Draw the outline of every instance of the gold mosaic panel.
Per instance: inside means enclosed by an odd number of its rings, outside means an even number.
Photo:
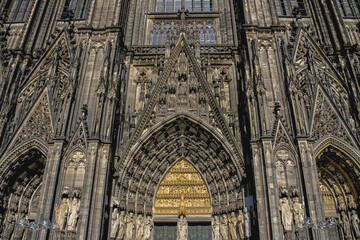
[[[175,164],[165,176],[161,183],[156,196],[155,205],[155,214],[162,215],[177,215],[181,214],[192,215],[211,214],[210,201],[209,193],[204,181],[198,171],[186,160],[181,160]]]

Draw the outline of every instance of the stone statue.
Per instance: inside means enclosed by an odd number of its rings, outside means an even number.
[[[128,215],[127,213],[126,220],[126,240],[132,240],[133,231],[135,222],[134,223],[133,214],[131,211]]]
[[[299,203],[299,197],[295,197],[293,200],[293,210],[295,225],[297,227],[302,223],[303,223],[305,218],[304,217],[304,211],[303,207],[301,203]]]
[[[125,230],[125,213],[126,212],[122,211],[120,213],[119,219],[118,234],[117,239],[122,240],[124,238]]]
[[[226,240],[230,239],[228,237],[228,218],[227,214],[223,214],[221,218],[220,232],[221,234],[222,240]]]
[[[245,233],[245,237],[248,238],[251,236],[251,232],[250,217],[249,213],[247,208],[245,206],[244,211],[244,219]]]
[[[212,235],[214,240],[220,240],[220,223],[219,218],[216,214],[213,218],[212,227]]]
[[[69,200],[67,197],[63,197],[59,207],[57,207],[55,208],[56,214],[56,228],[58,228],[60,230],[65,230],[67,219],[69,211]]]
[[[137,216],[136,225],[136,240],[140,240],[143,239],[144,229],[144,223],[142,214],[140,214]]]
[[[341,214],[342,220],[341,224],[345,238],[346,239],[352,239],[351,228],[349,219],[344,210],[343,212],[342,210]]]
[[[3,239],[10,239],[15,226],[15,217],[11,214],[9,215],[8,216],[8,217],[6,221],[6,224],[3,231],[2,238]]]
[[[230,216],[229,223],[230,234],[232,239],[235,240],[237,239],[237,224],[238,222],[235,212],[231,212]]]
[[[177,240],[187,240],[188,238],[188,226],[186,218],[184,215],[180,215],[178,222]]]
[[[356,238],[360,238],[360,228],[359,230],[360,221],[357,214],[355,210],[353,210],[352,213],[351,220],[353,228],[355,235]]]
[[[110,237],[115,237],[118,230],[119,224],[119,213],[118,208],[114,208],[112,212],[111,221],[111,226]]]
[[[74,197],[73,197],[70,209],[70,213],[68,221],[68,230],[71,231],[76,231],[77,222],[79,215],[80,206],[80,202],[78,194],[74,194]]]
[[[146,240],[150,240],[151,238],[151,232],[153,228],[153,221],[151,217],[152,216],[147,216],[145,223],[144,234],[144,238],[142,239]]]
[[[240,210],[239,209],[238,222],[238,227],[239,231],[240,239],[244,239],[245,238],[244,225],[244,215],[242,211]]]
[[[284,197],[280,199],[280,207],[282,222],[283,226],[285,231],[292,231],[293,213],[291,210],[288,198],[286,197]]]

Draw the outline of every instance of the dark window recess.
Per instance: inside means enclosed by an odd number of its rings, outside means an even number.
[[[275,0],[275,5],[279,16],[292,16],[292,12],[295,7],[296,7],[299,9],[301,16],[307,16],[304,0]]]
[[[67,0],[65,4],[62,16],[63,19],[68,18],[70,11],[73,15],[73,18],[76,19],[81,19],[85,18],[86,11],[85,11],[87,8],[87,0]]]
[[[16,1],[8,0],[5,6],[5,11],[7,14],[9,23],[10,22],[23,22],[27,21],[28,18],[31,10],[34,3],[34,0],[20,0]]]
[[[336,0],[337,5],[339,9],[340,13],[343,17],[358,17],[359,15],[359,0]]]
[[[194,12],[205,11],[212,11],[212,0],[157,0],[156,11],[159,12],[175,12],[181,9],[182,2],[184,2],[185,6],[186,9],[190,11],[196,11]]]

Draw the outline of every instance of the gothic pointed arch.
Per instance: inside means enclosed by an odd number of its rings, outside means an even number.
[[[141,108],[138,109],[136,120],[132,134],[121,156],[120,163],[122,163],[128,156],[130,150],[138,139],[157,123],[161,122],[170,115],[173,116],[177,114],[186,112],[199,118],[203,118],[214,127],[216,132],[220,133],[227,142],[231,145],[232,151],[235,154],[237,167],[243,168],[244,162],[240,149],[229,127],[229,120],[225,120],[225,115],[221,107],[221,99],[219,94],[209,86],[209,81],[204,74],[194,53],[187,40],[185,33],[181,33],[178,38],[176,45],[171,51],[171,55],[167,61],[163,71],[156,83],[153,79],[151,84],[148,83],[149,88],[146,93],[148,94],[147,100],[140,104]],[[149,79],[145,70],[145,74],[142,78]],[[220,75],[226,75],[226,71],[222,70]],[[146,92],[139,94],[140,98]]]
[[[229,145],[219,133],[210,130],[211,128],[205,124],[185,114],[180,114],[161,125],[154,131],[146,133],[131,150],[128,157],[119,168],[120,175],[118,196],[120,199],[120,207],[128,211],[152,214],[156,190],[160,181],[176,161],[181,158],[185,158],[192,163],[195,168],[198,169],[205,182],[208,187],[210,193],[212,213],[217,214],[223,212],[233,211],[242,207],[242,200],[241,183],[244,175],[241,169],[236,163],[236,159]]]

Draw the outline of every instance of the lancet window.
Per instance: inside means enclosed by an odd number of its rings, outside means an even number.
[[[25,22],[28,17],[32,7],[34,0],[21,0],[17,1],[8,1],[5,7],[5,11],[7,12],[9,17],[8,20],[11,22]]]
[[[212,0],[157,0],[157,6],[156,8],[157,12],[175,12],[180,9],[181,9],[182,1],[184,1],[187,10],[192,11],[212,11]]]
[[[279,16],[291,16],[292,14],[293,9],[296,7],[298,7],[301,15],[304,16],[306,16],[307,15],[305,7],[304,0],[275,0],[275,3],[277,11]]]
[[[85,17],[85,10],[87,6],[87,1],[85,0],[67,0],[65,4],[64,10],[70,10],[73,12],[75,20],[76,19],[81,19]]]
[[[336,0],[339,10],[341,15],[347,17],[358,16],[359,14],[359,1],[355,0]]]

